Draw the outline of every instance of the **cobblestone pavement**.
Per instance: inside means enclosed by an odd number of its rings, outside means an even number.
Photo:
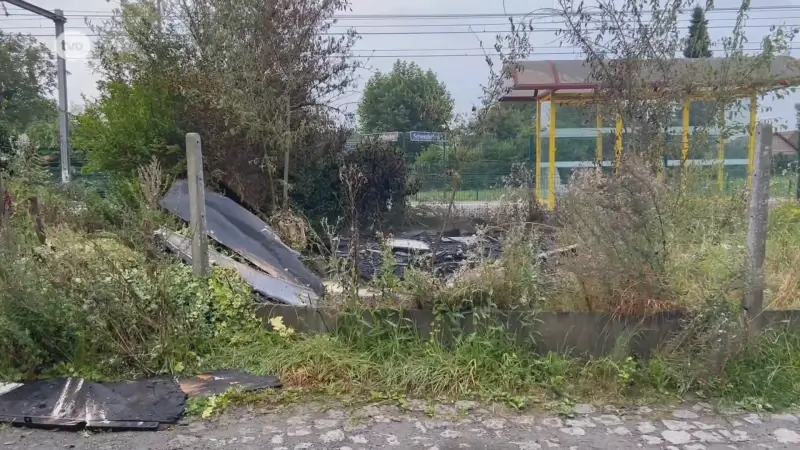
[[[490,411],[470,402],[460,402],[454,405],[437,405],[433,410],[421,402],[412,402],[406,411],[393,406],[370,406],[351,409],[314,406],[295,406],[269,412],[237,411],[210,421],[190,421],[163,431],[130,433],[76,433],[4,428],[0,430],[0,448],[12,450],[33,449],[186,450],[224,449],[229,450],[314,450],[405,449],[441,450],[453,449],[534,450],[622,449],[711,450],[734,449],[800,449],[800,416],[793,414],[770,415],[714,413],[706,404],[689,405],[682,409],[653,410],[646,408],[628,410],[577,404],[574,418],[569,419],[545,414],[526,413],[521,415]]]

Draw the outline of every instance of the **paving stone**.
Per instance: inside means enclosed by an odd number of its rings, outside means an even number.
[[[641,422],[637,425],[637,429],[640,433],[644,434],[648,434],[656,432],[658,429],[654,426],[652,422]]]
[[[642,435],[641,437],[644,442],[648,445],[660,445],[663,443],[663,439],[659,437],[647,435]]]
[[[330,419],[319,419],[314,421],[314,428],[319,429],[327,429],[334,428],[338,426],[339,422],[338,420]]]
[[[594,428],[598,426],[589,419],[583,419],[579,420],[575,419],[569,419],[565,421],[565,425],[571,427]]]
[[[458,431],[452,430],[447,430],[441,433],[440,432],[440,436],[447,439],[453,439],[458,438],[462,436],[462,433]]]
[[[680,409],[672,412],[673,417],[680,419],[696,419],[700,416],[696,413],[691,411]]]
[[[694,436],[694,437],[702,442],[711,443],[722,443],[726,442],[724,438],[720,435],[716,433],[707,431],[698,431],[691,434]]]
[[[496,430],[503,429],[505,424],[505,420],[501,419],[495,419],[490,419],[483,421],[482,425],[487,428],[490,429]]]
[[[661,435],[663,439],[670,443],[678,445],[691,443],[692,437],[688,432],[682,431],[664,430]]]
[[[683,421],[665,419],[661,421],[667,429],[673,431],[687,431],[692,430],[696,427],[693,424]]]
[[[742,418],[745,422],[755,425],[758,424],[762,424],[763,422],[760,416],[756,414],[750,414]]]
[[[792,414],[776,414],[771,417],[773,420],[780,421],[796,423],[800,420],[798,417]]]
[[[520,450],[541,450],[542,448],[541,444],[540,444],[536,442],[511,442],[511,444],[517,445],[519,449]]]
[[[356,444],[367,444],[368,440],[365,436],[361,435],[354,435],[356,436],[351,436],[349,437],[350,441],[351,441]]]
[[[618,416],[614,415],[603,415],[592,418],[597,422],[604,425],[609,426],[619,425],[622,424],[622,420]]]
[[[321,441],[325,443],[330,443],[339,442],[344,440],[345,436],[342,430],[337,429],[323,433],[320,437]]]
[[[548,427],[555,428],[561,427],[563,426],[563,422],[560,418],[550,417],[551,418],[546,418],[542,420],[542,424]]]
[[[705,445],[699,444],[689,444],[684,447],[685,450],[707,450],[707,448]]]
[[[615,434],[621,436],[626,436],[632,433],[631,432],[628,428],[627,428],[623,426],[620,426],[613,429],[609,429],[608,432],[611,434]]]
[[[560,432],[573,436],[585,436],[586,432],[583,428],[579,427],[570,427],[566,428],[561,428]]]
[[[792,430],[787,429],[783,428],[780,428],[775,430],[772,434],[777,441],[782,444],[800,444],[800,434]]]
[[[459,401],[454,404],[454,405],[457,410],[462,411],[471,411],[475,409],[479,406],[479,402],[469,401]]]

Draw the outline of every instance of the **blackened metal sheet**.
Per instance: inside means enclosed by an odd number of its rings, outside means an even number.
[[[276,389],[282,387],[282,383],[277,378],[270,376],[261,376],[239,371],[229,370],[223,370],[199,375],[191,378],[184,379],[179,382],[182,390],[191,397],[200,396],[208,396],[221,394],[233,387],[239,388],[247,392],[266,389]]]
[[[305,266],[300,258],[299,253],[284,244],[265,222],[232,200],[219,194],[206,190],[206,218],[208,235],[221,244],[231,249],[271,275],[310,288],[319,295],[325,294],[322,279]],[[175,214],[185,221],[190,222],[190,206],[187,180],[177,180],[159,202],[162,207]]]
[[[175,424],[184,412],[187,397],[175,381],[168,379],[156,379],[110,383],[99,383],[77,378],[60,378],[31,382],[0,396],[0,421],[19,425],[64,428],[93,427],[113,429],[155,429],[160,424]]]
[[[318,299],[317,294],[309,289],[272,276],[234,260],[209,248],[209,264],[235,268],[242,278],[246,282],[256,291],[268,298],[294,306],[313,306]],[[179,255],[188,264],[192,264],[191,240],[165,228],[158,229],[156,234],[161,237],[168,248]]]

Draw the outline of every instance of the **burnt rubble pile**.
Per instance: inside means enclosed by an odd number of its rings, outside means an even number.
[[[479,257],[490,259],[497,259],[503,253],[500,237],[486,235],[482,236],[472,235],[462,236],[455,230],[444,235],[438,245],[439,233],[427,230],[401,233],[396,236],[386,238],[383,247],[381,239],[373,236],[359,238],[358,262],[359,275],[363,281],[369,282],[381,271],[384,261],[383,248],[389,248],[395,261],[394,273],[398,278],[403,279],[406,268],[414,267],[430,270],[437,276],[448,277],[461,267],[476,262]],[[336,252],[337,259],[353,260],[351,238],[340,238]]]
[[[238,257],[234,258],[212,248],[208,249],[209,265],[234,268],[261,298],[294,306],[315,306],[325,296],[329,286],[320,274],[320,269],[313,270],[306,265],[301,254],[284,243],[274,231],[260,218],[225,196],[206,190],[205,194],[207,235],[212,241]],[[503,235],[499,232],[463,235],[457,229],[442,233],[432,230],[423,230],[402,233],[382,239],[366,236],[359,239],[356,262],[361,280],[371,282],[382,269],[384,258],[382,249],[387,247],[394,261],[394,273],[402,280],[408,267],[417,267],[445,280],[453,279],[460,267],[472,268],[483,261],[498,259],[502,253]],[[190,221],[190,203],[188,181],[177,180],[159,202],[162,207],[186,222]],[[161,228],[154,234],[165,247],[190,265],[194,259],[191,239],[167,228]],[[555,243],[546,239],[538,256],[539,261],[548,261],[553,256],[576,252],[576,245],[555,249]],[[344,267],[353,264],[352,240],[340,237],[332,254],[344,261]]]

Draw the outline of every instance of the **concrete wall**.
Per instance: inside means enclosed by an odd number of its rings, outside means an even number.
[[[540,353],[556,352],[599,356],[618,351],[628,352],[641,357],[646,357],[682,329],[688,321],[688,317],[682,313],[672,312],[644,317],[617,317],[602,313],[575,312],[555,313],[516,311],[481,311],[435,315],[431,310],[374,310],[361,312],[360,321],[355,314],[340,314],[330,310],[269,304],[258,306],[256,313],[266,326],[271,318],[281,315],[285,325],[304,333],[326,333],[345,330],[351,327],[370,327],[374,329],[376,323],[387,323],[403,328],[417,330],[425,339],[434,334],[444,342],[450,341],[454,336],[487,330],[491,327],[511,333],[518,342],[531,345]],[[800,311],[765,311],[761,317],[759,325],[762,329],[771,328],[785,328],[800,331]]]

